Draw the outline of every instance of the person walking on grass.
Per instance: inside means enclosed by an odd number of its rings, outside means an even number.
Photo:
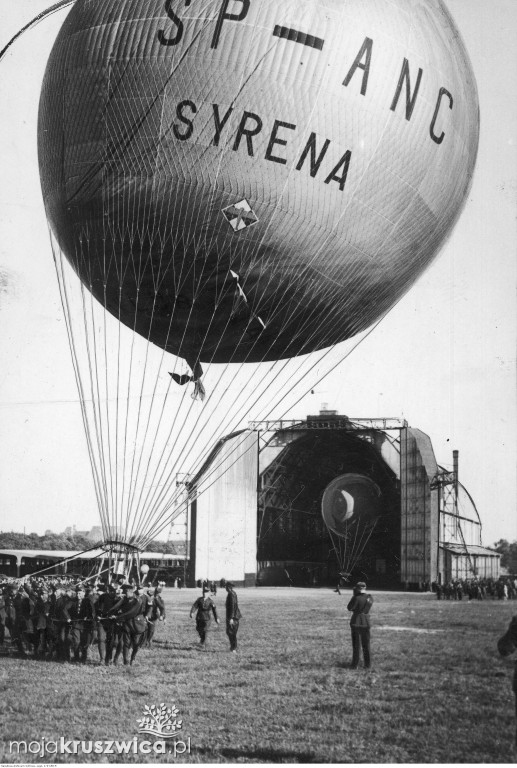
[[[237,650],[237,635],[239,627],[239,621],[241,617],[241,613],[238,606],[238,599],[234,590],[234,586],[232,582],[226,582],[225,586],[227,594],[226,605],[226,632],[230,642],[230,651],[235,653]]]
[[[202,596],[195,601],[190,612],[190,619],[196,612],[196,629],[200,638],[200,644],[206,651],[207,647],[207,633],[211,620],[212,613],[217,625],[219,621],[217,614],[216,606],[208,595],[209,590],[208,585],[204,583]]]
[[[354,588],[352,597],[347,606],[348,611],[352,612],[350,623],[351,628],[353,656],[351,665],[351,669],[355,669],[359,666],[360,648],[362,648],[365,669],[371,667],[370,643],[370,621],[369,614],[373,601],[373,597],[366,593],[366,584],[363,582],[358,582]]]

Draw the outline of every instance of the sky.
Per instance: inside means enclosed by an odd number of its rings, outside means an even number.
[[[470,54],[479,90],[481,125],[479,152],[473,183],[466,206],[452,234],[436,260],[400,302],[331,375],[289,413],[276,415],[297,418],[319,411],[323,404],[351,417],[401,417],[431,436],[438,464],[452,468],[452,449],[459,450],[459,477],[475,501],[483,526],[483,544],[490,545],[501,538],[517,540],[516,404],[517,98],[517,2],[513,0],[446,0]],[[0,87],[0,150],[2,183],[0,187],[0,497],[0,529],[42,533],[47,529],[61,531],[70,524],[85,530],[99,522],[75,383],[39,185],[36,143],[37,108],[42,75],[52,43],[66,12],[59,12],[19,38],[1,65]],[[0,5],[0,46],[49,3],[38,0],[3,1]]]

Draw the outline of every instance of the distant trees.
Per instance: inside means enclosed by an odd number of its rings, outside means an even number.
[[[96,543],[82,536],[58,534],[49,534],[41,536],[34,533],[26,534],[11,532],[0,533],[0,549],[5,550],[49,550],[84,551],[94,548]],[[166,542],[156,540],[148,543],[145,548],[148,552],[157,552],[175,555],[183,553],[185,548],[183,543]]]
[[[511,573],[517,573],[517,541],[509,542],[505,539],[501,539],[493,545],[494,549],[502,555],[501,560],[501,567],[506,569]]]
[[[0,533],[0,549],[50,550],[82,551],[93,548],[92,542],[81,536],[67,536],[59,534],[46,535],[40,536],[34,533],[28,534],[29,535],[13,532]]]

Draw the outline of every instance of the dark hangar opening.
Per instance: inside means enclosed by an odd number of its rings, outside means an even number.
[[[273,438],[279,445],[286,444],[260,475],[259,487],[257,559],[259,584],[319,585],[336,583],[343,564],[339,563],[331,538],[322,517],[321,504],[324,491],[335,478],[351,473],[367,477],[379,487],[381,496],[377,521],[365,544],[357,537],[348,542],[348,556],[355,548],[354,561],[361,546],[362,551],[350,573],[350,580],[365,579],[370,586],[400,584],[400,481],[383,458],[381,448],[386,434],[372,430],[360,434],[347,430],[312,430],[308,432],[286,430]]]

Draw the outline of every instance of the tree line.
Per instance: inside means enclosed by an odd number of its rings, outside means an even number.
[[[1,532],[0,537],[0,549],[7,550],[50,550],[83,551],[91,549],[102,542],[96,542],[83,536],[57,534],[39,535],[35,533],[27,534],[15,532]],[[178,544],[156,540],[146,544],[145,550],[151,552],[161,552],[169,554],[178,554]]]

